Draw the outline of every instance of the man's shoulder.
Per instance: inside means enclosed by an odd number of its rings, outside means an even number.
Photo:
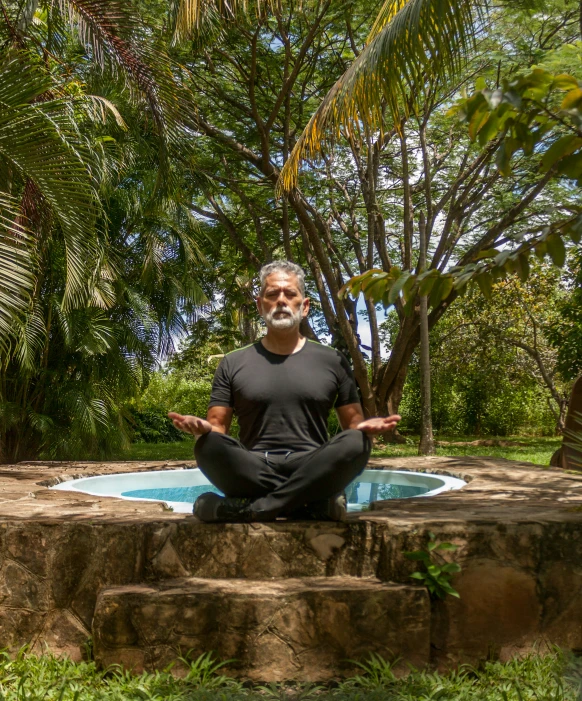
[[[248,355],[256,355],[257,347],[260,342],[258,341],[233,350],[224,355],[223,362],[228,365],[236,365],[241,362],[243,362]]]
[[[310,353],[318,354],[324,361],[333,362],[347,362],[345,357],[341,352],[334,348],[309,339],[307,341],[307,347]]]
[[[225,354],[225,357],[233,357],[237,354],[239,354],[244,351],[249,351],[249,349],[256,349],[257,345],[261,342],[260,341],[256,341],[256,342],[249,344],[246,345],[240,348],[235,349]]]

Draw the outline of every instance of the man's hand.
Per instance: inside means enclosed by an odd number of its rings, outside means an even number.
[[[375,417],[367,419],[359,423],[355,428],[369,435],[373,435],[383,433],[391,430],[395,428],[397,424],[402,418],[398,415],[392,415],[387,417]]]
[[[213,427],[211,423],[204,419],[190,415],[183,415],[173,412],[168,412],[168,416],[172,421],[176,428],[186,433],[199,437],[207,433],[211,432]]]

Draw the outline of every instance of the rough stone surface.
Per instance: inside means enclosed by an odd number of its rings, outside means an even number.
[[[431,661],[443,666],[465,661],[474,662],[492,655],[506,656],[529,649],[540,640],[582,651],[582,474],[498,459],[436,457],[372,460],[371,467],[446,473],[469,481],[465,488],[433,497],[377,502],[371,511],[351,515],[345,524],[288,522],[218,525],[200,523],[192,516],[169,512],[159,503],[128,501],[47,489],[59,481],[100,474],[196,466],[192,463],[41,463],[4,466],[0,472],[0,647],[15,650],[25,643],[80,657],[85,638],[89,638],[98,594],[103,587],[156,583],[179,577],[261,580],[332,576],[375,577],[385,582],[410,584],[410,574],[419,566],[404,557],[404,552],[425,546],[429,532],[458,546],[457,552],[444,554],[463,567],[452,583],[462,595],[431,605]]]
[[[354,670],[349,660],[365,658],[370,653],[377,653],[388,659],[405,659],[416,666],[424,666],[429,662],[430,606],[425,588],[382,583],[378,580],[343,577],[321,577],[272,581],[240,580],[177,579],[154,585],[138,585],[103,589],[98,599],[93,626],[95,659],[102,665],[120,663],[137,671],[164,667],[189,650],[193,659],[211,649],[219,658],[233,660],[225,671],[235,676],[266,682],[288,680],[323,681]]]

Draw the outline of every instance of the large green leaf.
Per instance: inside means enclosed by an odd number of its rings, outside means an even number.
[[[5,347],[5,340],[13,328],[14,320],[27,308],[29,295],[33,288],[34,278],[31,272],[31,265],[28,235],[23,221],[19,218],[20,214],[18,202],[6,194],[0,192],[0,348]]]
[[[41,68],[35,65],[24,55],[12,52],[0,57],[0,96],[4,98],[0,103],[0,158],[20,176],[23,182],[32,182],[39,197],[44,201],[61,228],[66,244],[67,266],[67,299],[81,290],[93,265],[97,249],[95,222],[98,205],[95,180],[97,160],[88,143],[79,133],[76,124],[71,120],[71,101],[60,99],[49,99],[31,104],[25,101],[47,85],[47,77]]]

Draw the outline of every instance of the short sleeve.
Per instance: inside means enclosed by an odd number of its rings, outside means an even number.
[[[338,377],[339,382],[338,393],[335,404],[336,408],[349,404],[360,403],[360,399],[353,373],[345,356],[339,352],[337,352],[339,364]]]
[[[233,407],[234,404],[227,358],[223,358],[216,371],[214,376],[209,404],[209,407],[217,406],[228,407]]]

